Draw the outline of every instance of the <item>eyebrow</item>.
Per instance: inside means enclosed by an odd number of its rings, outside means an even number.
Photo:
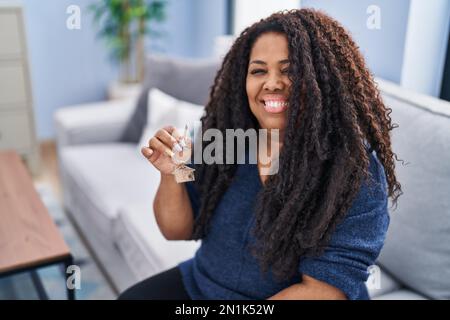
[[[267,63],[261,60],[254,60],[249,63],[251,64],[255,64],[266,65]],[[289,63],[289,60],[287,59],[283,59],[285,60],[281,60],[277,63],[281,64],[284,64]]]

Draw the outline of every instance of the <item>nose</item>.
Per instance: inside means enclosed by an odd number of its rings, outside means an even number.
[[[266,91],[282,91],[284,88],[284,83],[282,80],[281,76],[274,73],[270,74],[269,74],[263,86],[263,89]]]

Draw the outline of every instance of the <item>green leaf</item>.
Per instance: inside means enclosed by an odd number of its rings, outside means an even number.
[[[125,59],[130,55],[130,51],[139,35],[149,34],[154,37],[162,36],[163,32],[153,32],[148,23],[152,21],[159,22],[164,21],[167,1],[159,0],[99,0],[88,6],[88,10],[93,16],[93,21],[98,27],[97,37],[103,39],[110,52],[111,59],[117,60]],[[144,22],[144,29],[141,31],[138,24]]]

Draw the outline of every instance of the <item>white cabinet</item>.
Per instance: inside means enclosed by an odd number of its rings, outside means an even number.
[[[32,99],[30,77],[28,66],[28,62],[27,51],[22,9],[19,5],[0,5],[0,150],[11,149],[16,150],[26,161],[32,173],[36,174],[39,169],[39,153],[35,130]]]

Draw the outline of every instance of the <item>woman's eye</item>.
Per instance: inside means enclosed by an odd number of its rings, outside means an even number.
[[[257,74],[261,74],[265,72],[265,70],[261,69],[255,69],[250,72],[252,75]]]
[[[254,75],[257,74],[261,74],[266,73],[266,70],[262,69],[255,69],[250,71],[250,74]],[[282,74],[287,74],[289,72],[289,68],[288,68],[281,70]]]

